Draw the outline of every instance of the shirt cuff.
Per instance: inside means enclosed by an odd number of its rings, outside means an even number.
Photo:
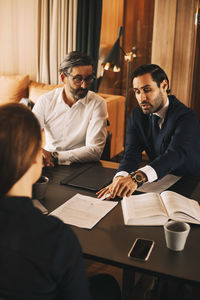
[[[148,182],[153,182],[158,179],[157,173],[156,172],[151,166],[147,165],[146,166],[139,169],[140,170],[147,176]]]
[[[129,175],[129,173],[125,171],[119,171],[119,172],[115,174],[114,178],[120,176],[121,176],[125,177]]]
[[[72,162],[68,159],[66,157],[66,153],[58,152],[58,164],[61,165],[70,165]]]

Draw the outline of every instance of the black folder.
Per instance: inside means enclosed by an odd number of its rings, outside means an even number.
[[[76,176],[70,179],[68,178],[61,181],[61,184],[63,184],[79,188],[82,188],[88,190],[94,191],[96,192],[110,183],[111,183],[113,178],[116,173],[116,170],[114,169],[103,167],[100,165],[95,165],[85,170]]]

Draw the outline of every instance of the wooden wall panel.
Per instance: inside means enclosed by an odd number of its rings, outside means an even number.
[[[102,19],[101,32],[100,43],[100,47],[103,47],[103,50],[105,57],[110,50],[117,38],[120,26],[123,26],[124,10],[124,0],[103,0]],[[109,70],[104,72],[103,80],[100,85],[99,92],[111,94],[115,94],[120,95],[121,93],[121,74],[113,72]],[[121,41],[122,43],[122,38]]]
[[[167,73],[170,81],[171,93],[177,96],[178,99],[188,106],[191,106],[191,98],[193,73],[196,41],[195,30],[195,13],[198,0],[155,0],[154,21],[153,41],[152,48],[152,63],[155,63],[161,66]]]
[[[123,26],[123,16],[124,0],[103,0],[102,19],[101,31],[100,44],[105,44],[109,46],[111,48],[117,38],[119,26]]]
[[[173,66],[173,70],[171,84],[172,91],[182,102],[188,106],[191,106],[192,81],[193,77],[194,63],[195,47],[196,43],[195,30],[195,20],[196,4],[196,0],[178,0],[177,11],[177,15],[174,46]]]
[[[172,77],[173,60],[174,48],[175,34],[176,20],[177,0],[155,0],[154,17],[153,37],[152,46],[152,52],[151,63],[157,64],[165,70],[167,74],[170,82]]]
[[[143,64],[150,63],[151,61],[151,48],[152,44],[153,24],[154,4],[154,0],[126,0],[124,12],[125,16],[124,21],[124,26],[123,47],[126,52],[130,52],[134,46],[135,48],[136,57],[130,64],[129,89],[129,93],[128,116],[131,110],[131,109],[138,105],[134,94],[132,88],[131,75],[135,68],[136,68]],[[124,96],[126,92],[127,72],[127,63],[122,59],[123,68],[122,81],[122,93]]]
[[[126,52],[130,52],[133,46],[135,46],[137,50],[137,56],[136,60],[138,66],[144,63],[147,63],[151,57],[151,50],[152,38],[153,26],[154,4],[154,0],[126,0],[125,11],[125,17],[124,24],[125,28],[124,37],[124,41],[123,46]]]
[[[124,30],[121,39],[121,45],[126,52],[130,52],[134,45],[137,49],[137,58],[131,63],[130,70],[130,74],[138,65],[145,63],[150,63],[153,25],[154,0],[103,0],[102,24],[101,35],[101,44],[110,42],[110,48],[114,43],[118,34],[118,30],[120,26],[124,26]],[[101,82],[99,91],[105,93],[126,95],[126,81],[127,65],[121,51],[121,70],[118,74],[111,71],[105,71],[102,82]],[[130,105],[129,110],[132,108],[132,104],[135,100],[132,91],[132,85],[129,81],[130,92],[129,90]]]
[[[200,83],[199,85],[200,77],[200,0],[199,0],[197,4],[196,11],[195,29],[196,41],[195,57],[194,68],[193,80],[192,85],[192,89],[191,106],[196,112],[198,114],[199,120],[200,118],[200,106],[199,102],[200,96]]]

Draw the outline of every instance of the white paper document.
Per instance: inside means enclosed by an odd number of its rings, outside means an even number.
[[[167,175],[161,179],[155,182],[148,183],[150,182],[144,183],[139,189],[138,187],[137,191],[149,193],[151,192],[156,193],[160,193],[164,191],[177,182],[181,177],[180,177],[173,175],[169,174]]]
[[[77,194],[74,196],[52,212],[49,214],[55,216],[62,220],[64,223],[77,226],[78,227],[90,229],[94,227],[97,222],[98,222],[109,212],[118,204],[118,202],[110,201],[102,201],[96,198],[91,197],[79,194]]]

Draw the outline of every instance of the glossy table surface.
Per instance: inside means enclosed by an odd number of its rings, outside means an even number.
[[[165,242],[163,228],[162,226],[125,226],[124,224],[120,201],[117,206],[107,215],[91,230],[83,229],[73,226],[72,227],[80,242],[85,257],[133,271],[145,272],[150,274],[185,280],[193,284],[200,284],[200,226],[196,225],[191,225],[191,229],[184,251],[180,252],[175,252],[167,249]],[[74,175],[79,169],[83,170],[87,164],[74,165],[68,166],[58,166],[54,168],[45,169],[44,174],[49,177],[50,181],[45,199],[43,203],[47,208],[49,213],[77,193],[95,197],[95,193],[81,189],[69,187],[64,185],[60,185],[60,181],[65,177]],[[134,241],[137,237],[155,240],[155,245],[148,261],[142,262],[130,260],[127,255]],[[171,189],[190,198],[200,201],[200,178],[185,177],[175,184]],[[108,163],[103,166],[116,168],[117,164]]]

